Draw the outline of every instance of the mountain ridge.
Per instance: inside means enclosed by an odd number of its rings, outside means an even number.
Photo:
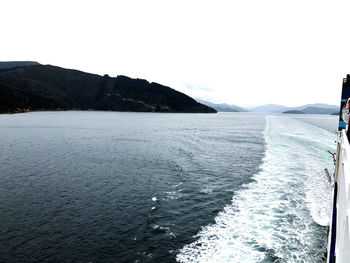
[[[241,106],[227,104],[225,103],[216,104],[211,102],[199,99],[196,99],[197,101],[202,103],[215,109],[219,112],[247,112],[270,113],[289,113],[302,114],[300,113],[309,114],[331,114],[335,113],[339,111],[339,106],[322,103],[307,104],[295,107],[290,107],[282,105],[274,104],[267,104],[258,106],[248,109]]]
[[[309,106],[305,108],[296,109],[296,108],[282,112],[282,113],[293,114],[327,114],[334,115],[339,112],[339,108],[336,109],[332,107],[325,108],[319,107]],[[317,105],[316,103],[315,105]],[[335,105],[334,107],[336,107]]]
[[[50,65],[35,64],[34,65],[17,66],[9,68],[2,68],[0,71],[0,112],[5,113],[22,112],[36,110],[70,110],[74,109],[87,110],[135,111],[146,112],[172,112],[195,113],[215,113],[215,110],[199,103],[192,98],[169,87],[142,79],[133,79],[126,76],[109,77],[108,75],[101,76],[73,69],[67,69]]]
[[[236,105],[232,105],[224,103],[217,104],[215,103],[210,102],[205,100],[199,99],[197,97],[196,101],[208,106],[212,108],[213,108],[219,112],[244,112],[249,111],[241,107]]]
[[[264,105],[258,106],[250,110],[253,112],[271,113],[279,113],[288,109],[289,107],[283,105],[273,104],[268,104]]]

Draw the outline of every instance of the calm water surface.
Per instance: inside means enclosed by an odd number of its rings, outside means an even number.
[[[325,228],[328,218],[328,203],[329,187],[323,173],[325,166],[333,167],[326,150],[333,150],[337,116],[295,116],[240,114],[174,114],[95,112],[37,112],[24,114],[0,115],[0,262],[248,262],[319,262],[325,246]]]

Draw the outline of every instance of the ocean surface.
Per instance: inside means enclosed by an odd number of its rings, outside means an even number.
[[[70,112],[37,112],[22,114],[0,115],[0,262],[186,262],[320,262],[326,247],[326,226],[329,220],[330,185],[323,169],[333,170],[332,156],[326,150],[334,152],[338,117],[323,115],[269,115],[242,113],[196,114],[172,114],[68,111]]]

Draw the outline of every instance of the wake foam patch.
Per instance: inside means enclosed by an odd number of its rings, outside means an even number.
[[[226,206],[215,218],[215,223],[204,227],[196,236],[196,241],[183,247],[179,252],[176,258],[178,262],[320,262],[324,248],[325,230],[319,225],[325,225],[329,220],[329,201],[330,187],[323,173],[323,168],[332,166],[332,162],[326,151],[333,148],[333,134],[309,124],[284,116],[269,116],[266,120],[266,126],[265,133],[266,149],[260,173],[253,176],[254,181],[246,185],[233,196],[231,204]]]

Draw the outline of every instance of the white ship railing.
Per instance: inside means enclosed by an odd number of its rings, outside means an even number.
[[[333,195],[332,207],[333,205],[328,246],[328,254],[327,263],[350,263],[350,188],[350,145],[344,128],[338,136],[337,147],[337,151]]]

